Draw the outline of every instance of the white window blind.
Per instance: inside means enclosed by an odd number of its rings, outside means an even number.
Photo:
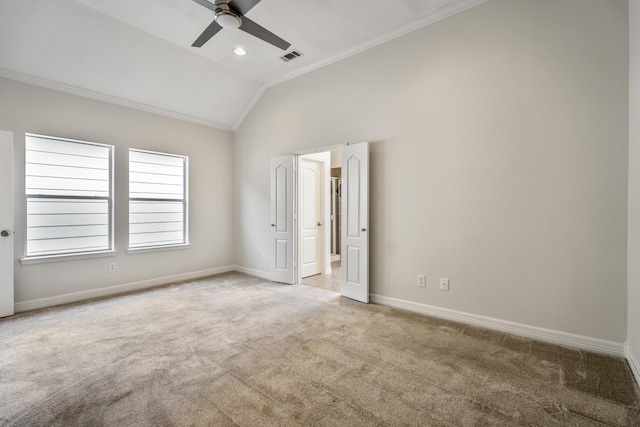
[[[183,156],[130,149],[129,154],[129,248],[140,248],[166,246],[184,244],[188,243],[187,214],[187,182],[188,158]]]
[[[112,249],[112,146],[27,134],[26,139],[25,185],[27,208],[27,231],[26,256],[31,257],[92,252]]]

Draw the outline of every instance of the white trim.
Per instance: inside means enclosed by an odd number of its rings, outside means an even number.
[[[444,6],[435,13],[416,21],[396,30],[390,31],[370,40],[285,75],[267,81],[261,84],[258,89],[245,108],[232,125],[225,124],[143,103],[63,83],[37,76],[0,67],[0,77],[96,100],[152,113],[209,127],[230,131],[237,131],[245,119],[253,109],[266,90],[269,88],[354,55],[374,47],[471,8],[484,3],[489,0],[467,0],[451,6]]]
[[[157,252],[187,249],[191,248],[191,244],[179,244],[175,245],[156,246],[133,248],[127,248],[127,254],[137,254]]]
[[[380,35],[380,36],[321,60],[287,74],[264,82],[233,125],[233,130],[237,131],[267,89],[321,68],[367,50],[391,40],[397,38],[458,13],[484,3],[489,0],[469,0],[459,3],[457,3],[453,6],[446,6],[442,8],[436,13],[414,22],[399,29]]]
[[[639,386],[640,384],[640,363],[632,351],[628,343],[625,343],[625,356],[631,368],[633,374]]]
[[[234,124],[232,128],[233,131],[237,131],[247,116],[248,116],[267,89],[266,84],[262,83],[255,94],[247,104],[245,108],[239,117]]]
[[[232,126],[201,118],[166,109],[143,103],[118,97],[71,85],[54,81],[49,79],[28,74],[4,68],[0,68],[0,78],[5,78],[11,80],[41,87],[108,103],[151,113],[171,118],[227,131],[233,131]]]
[[[396,30],[385,33],[376,38],[367,41],[361,44],[324,59],[280,77],[265,82],[265,86],[269,88],[307,73],[321,68],[379,45],[391,40],[397,38],[458,13],[486,2],[487,0],[468,0],[463,2],[457,3],[452,6],[446,6],[442,8],[435,13]]]
[[[146,280],[124,284],[77,292],[50,297],[20,302],[16,303],[14,307],[16,312],[21,312],[48,307],[91,299],[101,297],[110,296],[172,283],[234,271],[234,266],[226,266],[199,271],[179,274]]]
[[[25,257],[20,259],[20,263],[24,265],[70,261],[85,259],[107,257],[114,257],[118,254],[118,250],[104,250],[106,251],[86,252],[73,254],[51,255],[39,256]]]
[[[293,155],[300,156],[304,156],[321,153],[335,151],[340,150],[350,144],[349,142],[341,143],[307,149],[305,149],[293,152]]]
[[[625,357],[624,344],[600,339],[553,330],[492,318],[424,304],[377,295],[371,293],[370,298],[372,302],[444,319],[468,324],[550,343],[618,357]]]
[[[268,272],[263,271],[246,267],[235,265],[234,267],[235,271],[254,276],[267,280],[271,281],[271,274]]]

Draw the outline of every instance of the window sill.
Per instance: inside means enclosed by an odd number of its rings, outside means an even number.
[[[188,249],[192,246],[189,244],[181,244],[179,245],[157,246],[149,247],[131,248],[127,249],[127,254],[135,254],[146,253],[166,251],[177,250]]]
[[[108,250],[104,251],[88,252],[72,254],[51,255],[41,256],[25,257],[20,259],[20,264],[25,265],[58,262],[85,259],[107,257],[115,257],[119,251],[116,250]]]

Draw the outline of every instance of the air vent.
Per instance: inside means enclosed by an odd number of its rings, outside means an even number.
[[[288,62],[301,56],[302,56],[302,53],[296,50],[294,50],[290,52],[281,57],[281,58],[284,62]]]

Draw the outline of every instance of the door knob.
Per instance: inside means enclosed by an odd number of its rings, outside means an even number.
[[[318,221],[317,226],[321,226],[322,225],[320,221],[319,223]]]
[[[10,234],[11,233],[7,230],[2,230],[0,233],[1,236],[4,237],[8,237]]]
[[[271,227],[275,227],[275,224],[271,224]]]
[[[361,230],[362,232],[366,232],[366,228],[362,228]]]

